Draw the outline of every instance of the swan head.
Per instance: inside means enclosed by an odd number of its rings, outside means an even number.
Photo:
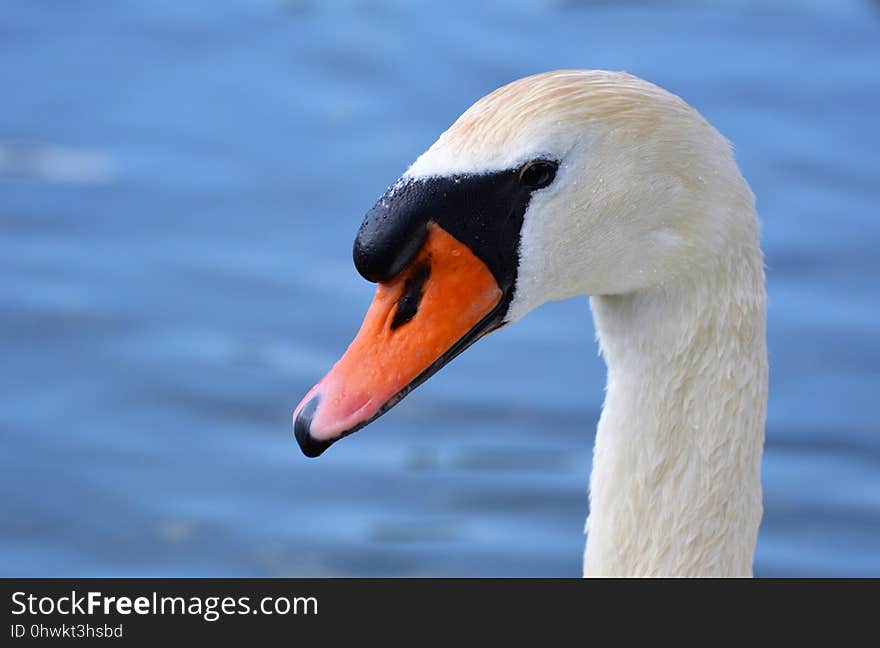
[[[726,140],[680,98],[626,73],[568,70],[526,77],[496,90],[473,105],[387,190],[365,217],[354,243],[354,262],[362,276],[378,284],[376,296],[353,343],[332,370],[308,392],[293,414],[295,435],[305,455],[317,456],[335,441],[374,420],[475,341],[546,302],[578,295],[627,294],[711,266],[736,238],[750,237],[753,220],[739,219],[733,201],[751,204],[752,196],[739,175]]]

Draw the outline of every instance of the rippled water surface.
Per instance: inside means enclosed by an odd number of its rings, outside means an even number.
[[[471,349],[380,421],[313,461],[302,457],[289,430],[289,414],[301,396],[347,346],[373,293],[351,264],[351,242],[364,211],[419,153],[476,98],[514,77],[557,67],[627,69],[683,95],[736,144],[739,161],[759,200],[768,268],[771,393],[764,472],[766,511],[757,553],[758,575],[880,575],[880,361],[878,292],[880,223],[880,4],[865,1],[787,2],[513,2],[492,10],[482,3],[251,1],[53,3],[21,0],[5,3],[0,28],[0,394],[0,572],[4,575],[579,575],[593,434],[603,393],[604,367],[596,354],[586,298],[550,305]]]

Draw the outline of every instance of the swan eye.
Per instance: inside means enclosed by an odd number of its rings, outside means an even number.
[[[558,165],[554,162],[540,159],[528,162],[519,170],[519,179],[522,184],[533,189],[538,189],[546,187],[554,180]]]

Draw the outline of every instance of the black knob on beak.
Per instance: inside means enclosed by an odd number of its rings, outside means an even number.
[[[355,265],[359,273],[367,280],[373,282],[387,281],[395,277],[413,258],[422,246],[427,235],[426,197],[416,182],[402,181],[389,188],[366,215],[354,242],[353,255]]]

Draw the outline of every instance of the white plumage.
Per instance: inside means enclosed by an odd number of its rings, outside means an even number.
[[[608,367],[607,391],[594,451],[584,573],[591,576],[751,576],[754,549],[762,512],[760,471],[767,393],[764,274],[754,200],[725,139],[681,99],[649,83],[623,73],[572,70],[547,73],[515,81],[478,101],[411,166],[406,177],[475,173],[508,168],[544,155],[561,161],[556,182],[533,197],[523,222],[516,293],[507,318],[513,322],[543,303],[576,295],[590,295],[600,349]]]

